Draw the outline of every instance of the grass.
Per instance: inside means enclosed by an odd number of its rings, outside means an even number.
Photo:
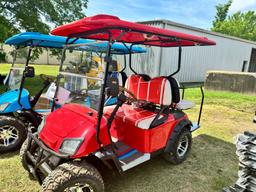
[[[183,164],[176,166],[171,165],[164,161],[160,156],[155,158],[120,175],[115,172],[105,171],[104,176],[107,192],[144,192],[148,191],[157,192],[175,191],[184,192],[211,192],[220,191],[223,187],[231,185],[237,180],[238,161],[235,152],[234,137],[238,134],[246,130],[256,131],[256,124],[252,123],[253,114],[256,109],[256,97],[251,95],[242,95],[237,93],[206,91],[205,92],[205,103],[201,123],[202,127],[194,133],[193,144],[191,154]],[[36,182],[29,179],[27,172],[23,170],[19,160],[18,153],[12,153],[0,156],[0,191],[5,192],[9,191],[16,192],[24,191],[29,192],[39,191],[40,187]],[[36,66],[36,70],[37,74],[45,72],[55,75],[57,70],[56,66]],[[187,90],[185,98],[193,100],[200,103],[200,90]],[[187,111],[191,119],[196,121],[199,109],[198,105],[194,109]],[[34,91],[37,80],[31,79],[30,85]],[[0,71],[2,69],[0,64]]]
[[[24,87],[29,90],[30,90],[31,95],[35,95],[37,92],[42,86],[43,81],[40,79],[39,75],[42,74],[46,74],[49,76],[56,77],[58,70],[58,66],[54,65],[29,65],[32,66],[35,68],[35,75],[37,75],[33,78],[26,78],[25,85]],[[0,64],[0,72],[3,76],[3,74],[8,74],[9,70],[11,66],[10,64]],[[6,89],[5,85],[0,87],[0,92],[4,92]]]

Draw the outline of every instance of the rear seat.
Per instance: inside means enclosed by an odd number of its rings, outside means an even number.
[[[171,105],[172,101],[172,94],[171,87],[170,83],[167,78],[163,77],[157,77],[152,79],[146,82],[143,77],[139,75],[132,75],[128,77],[125,87],[130,91],[140,100],[142,100],[163,106],[167,106]],[[116,115],[116,119],[117,118],[125,123],[130,124],[142,129],[149,129],[151,125],[157,114],[153,112],[149,111],[130,105],[124,104],[118,111]],[[114,107],[110,106],[104,109],[106,115],[110,115]],[[172,120],[170,117],[168,120]],[[159,116],[162,117],[163,115]]]
[[[174,104],[177,109],[184,110],[190,109],[194,107],[195,105],[195,103],[191,101],[185,100],[181,100],[180,95],[180,85],[178,81],[173,77],[166,77],[169,81],[171,85],[172,91],[172,104]]]

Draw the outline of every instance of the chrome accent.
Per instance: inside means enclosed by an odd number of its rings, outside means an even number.
[[[6,125],[1,127],[0,128],[0,146],[4,146],[6,147],[10,145],[15,143],[19,138],[19,132],[14,126]]]

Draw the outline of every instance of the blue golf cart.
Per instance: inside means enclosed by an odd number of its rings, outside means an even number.
[[[35,75],[35,71],[34,67],[28,65],[31,61],[32,51],[37,48],[63,49],[65,44],[83,44],[83,51],[90,51],[94,50],[93,52],[98,54],[99,58],[102,58],[102,52],[104,52],[107,47],[107,43],[101,42],[99,43],[93,40],[77,39],[69,39],[69,41],[64,37],[41,34],[36,32],[25,32],[13,36],[6,40],[5,44],[11,45],[15,47],[14,60],[9,73],[5,80],[5,84],[8,85],[8,91],[0,95],[0,153],[10,152],[19,149],[26,138],[27,134],[27,128],[30,127],[35,132],[43,117],[42,112],[49,111],[51,109],[45,110],[35,110],[35,106],[44,91],[49,87],[47,91],[49,93],[50,87],[54,87],[54,95],[57,94],[59,87],[54,86],[55,81],[52,77],[42,74],[39,76],[43,81],[43,87],[32,97],[27,89],[24,88],[26,78],[33,78]],[[122,44],[117,44],[112,47],[114,55],[123,55],[131,53],[130,49],[131,49],[133,53],[144,53],[145,49],[135,46],[130,48]],[[67,88],[67,86],[77,93],[78,92],[72,88],[77,87],[77,83],[80,84],[79,75],[75,77],[70,77],[66,76],[66,80],[73,81],[68,86],[67,82],[64,87]],[[26,59],[24,64],[18,64],[21,62],[17,58],[19,51],[24,49],[28,49],[25,51],[26,55]],[[125,81],[126,77],[124,70],[126,66],[126,57],[124,57],[125,61],[125,67],[119,72],[113,71],[109,76],[118,75]],[[52,99],[52,110],[61,106],[62,103]],[[109,98],[108,104],[114,104],[116,100],[115,98]],[[58,73],[57,80],[62,78],[64,74]],[[84,100],[87,105],[91,105],[93,101]],[[69,58],[71,63],[73,58]]]
[[[32,52],[35,48],[39,48],[62,49],[66,42],[66,38],[55,36],[42,34],[35,32],[25,32],[13,36],[7,39],[4,43],[15,47],[14,56],[14,60],[8,75],[5,80],[5,83],[8,87],[8,91],[0,95],[0,154],[18,149],[26,138],[27,134],[27,128],[25,127],[31,126],[35,128],[40,124],[42,115],[36,112],[34,108],[41,95],[54,79],[49,76],[41,74],[40,77],[43,81],[43,85],[36,95],[32,97],[27,89],[24,88],[26,78],[33,78],[35,75],[35,68],[29,65],[31,60]],[[18,58],[18,55],[22,52],[26,56],[25,62]],[[75,43],[86,43],[91,42],[91,40],[80,40]]]

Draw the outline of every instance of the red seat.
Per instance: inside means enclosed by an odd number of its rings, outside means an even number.
[[[145,81],[140,75],[132,75],[130,76],[129,76],[126,82],[125,87],[126,88],[130,91],[136,96],[138,100],[142,100],[156,104],[163,105],[170,105],[172,102],[172,94],[171,87],[170,83],[167,78],[163,77],[159,77],[153,78],[149,81]]]
[[[165,78],[161,77],[154,78],[149,81],[142,80],[144,79],[138,75],[132,75],[128,77],[125,87],[130,91],[135,94],[136,97],[140,100],[142,100],[156,104],[169,106],[172,103],[171,88],[169,81]],[[118,111],[116,114],[116,118],[120,120],[125,123],[129,124],[142,129],[149,129],[152,122],[157,114],[153,112],[131,105],[124,104]],[[108,106],[103,109],[106,116],[110,115],[113,110],[115,106]]]

